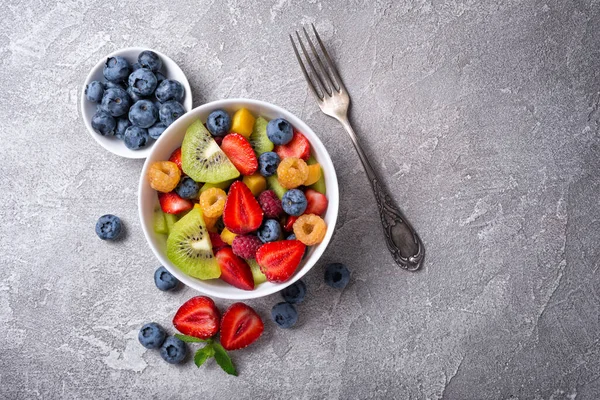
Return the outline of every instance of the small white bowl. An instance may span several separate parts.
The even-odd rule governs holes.
[[[263,297],[279,291],[292,284],[306,274],[317,262],[325,250],[333,234],[338,214],[339,196],[337,176],[331,159],[326,149],[312,129],[297,117],[283,108],[265,102],[249,99],[230,99],[216,101],[197,107],[174,122],[159,138],[145,161],[140,177],[138,207],[142,228],[148,243],[158,260],[178,279],[188,286],[210,296],[226,299],[239,300]],[[295,128],[306,136],[311,145],[312,153],[323,169],[326,186],[326,196],[328,200],[328,209],[323,217],[327,225],[327,232],[323,241],[318,245],[309,247],[302,262],[291,279],[283,283],[264,282],[251,291],[246,291],[230,285],[218,279],[210,280],[201,280],[188,276],[171,263],[166,255],[166,235],[156,234],[153,229],[153,212],[158,203],[158,197],[156,191],[152,189],[147,181],[146,176],[149,165],[156,161],[168,160],[172,152],[181,146],[187,127],[194,121],[199,119],[205,122],[209,114],[216,109],[223,109],[231,114],[243,107],[247,108],[255,117],[262,116],[270,120],[279,117],[287,119]]]
[[[137,62],[138,55],[145,50],[149,50],[153,51],[161,58],[163,65],[161,72],[165,77],[179,81],[184,86],[185,92],[182,103],[186,111],[192,110],[192,95],[189,83],[184,73],[174,61],[163,53],[152,49],[139,47],[132,47],[116,51],[106,56],[97,63],[88,75],[81,90],[81,111],[86,127],[93,138],[103,147],[114,154],[124,157],[134,159],[145,158],[149,155],[154,144],[154,140],[151,140],[144,148],[137,150],[132,150],[126,147],[122,140],[115,137],[103,136],[97,133],[91,126],[91,120],[97,109],[97,104],[87,100],[85,96],[85,89],[90,82],[97,80],[102,82],[105,81],[103,74],[103,68],[107,58],[118,56],[122,56],[132,65]]]

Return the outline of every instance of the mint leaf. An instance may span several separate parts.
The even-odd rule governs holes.
[[[208,342],[212,339],[202,339],[195,337],[186,335],[178,334],[173,335],[184,342],[192,343],[203,342]]]
[[[237,372],[229,356],[225,350],[220,343],[215,342],[211,347],[215,348],[214,349],[214,357],[219,366],[227,373],[231,375],[237,376]]]
[[[204,347],[200,349],[195,353],[194,360],[195,364],[199,367],[208,359],[214,356],[215,352],[214,346],[213,344],[209,344]]]

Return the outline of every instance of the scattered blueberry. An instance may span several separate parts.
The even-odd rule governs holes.
[[[183,361],[187,353],[187,348],[184,342],[179,339],[175,337],[171,336],[166,339],[162,345],[160,349],[160,353],[163,359],[169,363],[174,364],[181,363],[179,362]]]
[[[294,305],[286,302],[282,302],[277,304],[272,308],[271,312],[271,316],[274,322],[280,327],[286,329],[290,328],[295,325],[298,319],[298,314],[296,309]]]
[[[157,88],[159,84],[166,79],[166,77],[160,72],[156,71],[154,73],[157,79]]]
[[[258,230],[257,235],[262,242],[264,243],[276,241],[278,240],[281,234],[281,227],[278,221],[274,219],[267,219]]]
[[[197,197],[200,188],[198,184],[191,178],[187,177],[183,177],[180,181],[174,191],[181,197],[185,199],[191,199]]]
[[[280,157],[274,152],[265,152],[259,156],[259,170],[260,174],[266,177],[274,175],[280,162]]]
[[[158,139],[161,135],[166,129],[167,128],[162,122],[158,122],[153,125],[149,128],[148,129],[149,136],[154,139]]]
[[[284,193],[282,200],[282,206],[284,211],[288,214],[294,216],[299,216],[306,210],[307,206],[307,200],[304,194],[301,190],[297,189],[291,189]]]
[[[185,109],[181,104],[176,101],[171,100],[164,103],[160,109],[159,113],[160,121],[167,126],[171,125],[173,122],[185,113]]]
[[[146,348],[151,349],[159,348],[164,342],[166,338],[166,333],[162,327],[156,323],[146,323],[140,330],[138,335],[138,339],[141,344]]]
[[[102,110],[98,110],[93,116],[91,120],[91,124],[93,129],[100,134],[104,136],[111,136],[115,134],[116,122],[114,118],[108,113]]]
[[[148,138],[148,130],[137,126],[129,126],[125,131],[123,138],[124,143],[129,149],[136,150],[146,145]]]
[[[293,304],[297,304],[301,303],[304,299],[306,294],[306,284],[301,280],[299,280],[294,283],[281,291],[282,296],[286,302]]]
[[[85,95],[87,100],[94,103],[101,103],[104,91],[104,86],[101,82],[97,81],[92,81],[86,86],[85,91]]]
[[[132,125],[128,118],[124,117],[121,117],[116,120],[115,136],[120,139],[122,140],[124,136],[126,129]]]
[[[292,234],[287,237],[286,240],[296,240],[296,235],[292,233]]]
[[[293,136],[293,130],[291,124],[286,120],[281,118],[277,118],[270,121],[267,125],[267,135],[270,141],[277,145],[284,145],[288,143],[292,140]]]
[[[162,65],[162,61],[158,55],[154,51],[146,50],[141,52],[138,56],[138,63],[144,68],[150,69],[151,71],[155,72],[161,69]]]
[[[154,280],[156,285],[159,290],[164,291],[168,291],[174,289],[178,285],[179,281],[163,266],[161,266],[155,271],[154,276]]]
[[[231,126],[231,119],[228,113],[225,110],[219,109],[210,113],[207,119],[206,124],[208,131],[214,136],[224,136],[228,134],[230,130]]]
[[[128,86],[126,90],[126,91],[130,98],[132,102],[133,103],[134,103],[140,100],[144,99],[144,97],[139,95],[133,91],[131,86]]]
[[[105,240],[114,240],[118,237],[121,232],[122,226],[121,220],[117,217],[111,214],[107,214],[100,217],[97,222],[95,229],[96,233],[100,239]]]
[[[120,88],[110,88],[105,91],[102,99],[101,108],[107,112],[111,115],[117,117],[126,114],[129,109],[131,105],[131,101],[129,96],[126,91]]]
[[[155,124],[158,119],[158,111],[154,104],[149,100],[139,100],[130,107],[128,116],[133,125],[138,126],[142,128],[148,128]]]
[[[103,82],[105,89],[116,88],[126,90],[126,87],[121,83],[119,83],[108,81]]]
[[[158,100],[162,103],[172,100],[179,102],[183,101],[184,94],[184,90],[183,85],[179,82],[175,80],[169,79],[164,79],[156,89],[155,95]]]
[[[157,86],[157,81],[156,77],[152,71],[146,68],[141,68],[129,74],[128,82],[129,86],[133,92],[141,96],[148,96],[152,94],[155,90]]]
[[[137,62],[133,64],[131,68],[132,72],[137,70],[141,68],[142,68],[142,67],[139,62]]]
[[[324,278],[326,283],[333,288],[344,289],[349,282],[350,278],[350,272],[347,267],[343,264],[339,263],[331,263],[326,266]]]
[[[127,60],[124,57],[118,56],[108,58],[104,66],[103,70],[103,74],[105,78],[109,81],[114,82],[120,82],[126,80],[130,73],[130,66]]]

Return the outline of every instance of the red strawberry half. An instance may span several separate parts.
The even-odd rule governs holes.
[[[258,167],[258,160],[251,145],[247,139],[241,135],[236,133],[230,133],[224,137],[221,144],[221,148],[230,160],[242,175],[251,175],[255,173]]]
[[[209,235],[212,246],[213,252],[216,252],[215,253],[219,250],[225,247],[227,247],[227,243],[224,242],[219,234],[215,232],[209,232]]]
[[[301,261],[306,247],[303,243],[297,240],[285,240],[274,242],[266,243],[257,251],[256,260],[259,265],[261,270],[265,275],[268,281],[273,282],[285,282],[293,275]]]
[[[220,314],[213,300],[205,296],[200,296],[192,298],[183,304],[179,309],[173,319],[173,324],[177,330],[186,335],[193,336],[198,338],[205,339],[212,337],[219,331],[220,323]]]
[[[255,310],[243,303],[238,302],[231,305],[223,316],[221,323],[221,332],[220,337],[221,345],[227,350],[236,350],[246,347],[258,339],[264,331],[264,325],[260,317]]]
[[[242,181],[236,181],[230,187],[223,213],[223,221],[228,230],[237,234],[243,234],[251,232],[259,228],[262,222],[263,216],[263,212],[259,204],[248,187]]]
[[[247,263],[241,258],[234,254],[230,247],[225,247],[217,252],[216,257],[221,270],[221,274],[220,278],[231,285],[244,290],[254,290],[254,281],[251,269]]]
[[[178,214],[182,212],[187,211],[193,208],[193,204],[191,201],[182,198],[174,192],[168,193],[159,193],[159,202],[161,206],[162,211],[166,213],[173,214]]]
[[[319,192],[315,190],[311,189],[307,189],[304,193],[307,200],[307,207],[304,214],[314,214],[320,216],[324,214],[327,208],[328,204],[328,200],[326,196]]]
[[[296,131],[294,131],[292,140],[288,144],[275,146],[275,151],[279,156],[282,160],[288,157],[297,157],[302,159],[306,161],[310,156],[310,144],[307,138],[302,134]]]
[[[170,155],[169,161],[174,162],[179,168],[182,172],[182,164],[181,151],[181,147],[177,149]]]
[[[284,227],[283,227],[286,232],[292,232],[293,230],[293,225],[298,218],[297,216],[288,216],[284,225]]]

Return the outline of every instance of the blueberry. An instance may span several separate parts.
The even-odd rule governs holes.
[[[145,98],[146,97],[141,96],[134,92],[131,86],[127,87],[126,91],[130,98],[132,102],[133,103],[134,103]]]
[[[272,308],[271,312],[271,316],[274,322],[280,327],[286,329],[290,328],[295,325],[298,319],[297,311],[294,305],[286,302],[282,302],[277,304]]]
[[[111,136],[115,134],[116,122],[114,118],[108,113],[102,110],[98,110],[93,116],[91,120],[91,124],[93,129],[98,133],[104,136]]]
[[[131,100],[129,96],[126,91],[120,88],[110,88],[105,91],[102,99],[101,108],[107,112],[111,115],[117,117],[126,114],[129,109],[131,105]]]
[[[131,70],[132,72],[137,70],[141,68],[142,68],[142,67],[139,62],[134,63],[131,67]]]
[[[122,117],[117,119],[116,123],[115,136],[120,139],[122,140],[124,136],[126,129],[132,125],[128,118],[124,117]]]
[[[113,82],[121,82],[127,79],[130,73],[130,66],[127,60],[120,56],[117,56],[108,58],[104,66],[103,70],[103,74],[106,80]]]
[[[129,149],[136,150],[146,145],[148,138],[148,130],[137,126],[131,126],[126,129],[123,138],[124,143]]]
[[[181,104],[176,101],[171,100],[164,103],[160,109],[159,113],[160,121],[167,126],[171,125],[173,122],[185,113],[185,109]]]
[[[142,128],[148,128],[155,124],[158,119],[158,111],[154,104],[149,100],[139,100],[130,107],[129,112],[129,119],[133,124]]]
[[[95,231],[99,238],[103,240],[115,240],[119,235],[122,229],[122,225],[121,220],[117,217],[111,214],[106,214],[99,218],[96,224]]]
[[[159,290],[164,291],[168,291],[174,289],[178,285],[179,281],[163,266],[161,266],[155,271],[154,276],[154,280],[156,285]]]
[[[221,109],[219,109],[210,113],[207,119],[206,124],[208,131],[214,136],[224,136],[228,134],[230,130],[231,126],[231,118],[227,112]]]
[[[160,354],[163,359],[169,363],[174,364],[181,363],[179,362],[183,361],[187,353],[187,348],[184,342],[179,339],[175,337],[171,336],[166,339],[162,345],[160,349]]]
[[[97,81],[92,81],[86,86],[85,91],[85,95],[87,100],[94,103],[101,103],[104,91],[104,86],[101,82]]]
[[[291,124],[287,120],[280,118],[272,120],[267,124],[267,135],[270,141],[277,145],[284,145],[288,143],[292,140],[293,136],[293,130]]]
[[[162,103],[172,100],[179,102],[183,101],[184,94],[184,90],[183,85],[179,82],[175,80],[169,79],[165,79],[156,88],[155,97]]]
[[[191,178],[187,177],[183,177],[175,189],[175,192],[181,197],[185,199],[192,199],[197,197],[200,188],[198,184]]]
[[[274,152],[265,152],[259,156],[259,170],[260,174],[266,177],[274,175],[280,162],[280,157]]]
[[[166,79],[166,77],[160,72],[156,71],[154,73],[157,79],[157,88],[159,84]]]
[[[149,128],[148,129],[149,136],[154,139],[158,139],[161,135],[166,129],[167,128],[162,122],[158,122],[153,125]]]
[[[282,206],[284,211],[289,215],[295,216],[299,216],[306,210],[307,206],[307,200],[304,194],[301,190],[297,189],[291,189],[286,192],[283,196],[282,201]]]
[[[294,234],[289,235],[286,239],[287,240],[296,240],[296,235]]]
[[[274,219],[267,219],[258,230],[257,235],[262,242],[264,243],[276,241],[278,240],[281,234],[281,227],[278,221]]]
[[[350,272],[347,267],[343,264],[339,263],[331,263],[326,266],[324,278],[326,283],[333,288],[344,289],[349,282],[350,278]]]
[[[306,294],[306,286],[302,280],[299,280],[294,283],[281,291],[282,296],[285,301],[292,304],[298,304],[303,301]]]
[[[162,61],[158,55],[154,51],[145,50],[138,55],[138,63],[144,68],[150,69],[151,71],[155,72],[161,69],[162,65]]]
[[[104,81],[106,82],[103,82],[105,89],[116,88],[126,90],[126,86],[121,83],[119,83],[108,81]]]
[[[138,334],[138,339],[141,344],[146,348],[151,349],[159,348],[164,342],[166,338],[166,333],[162,327],[156,323],[146,323],[140,330]]]
[[[141,68],[129,74],[128,83],[133,92],[141,96],[150,96],[155,90],[157,86],[157,81],[156,77],[152,71],[146,68]]]

